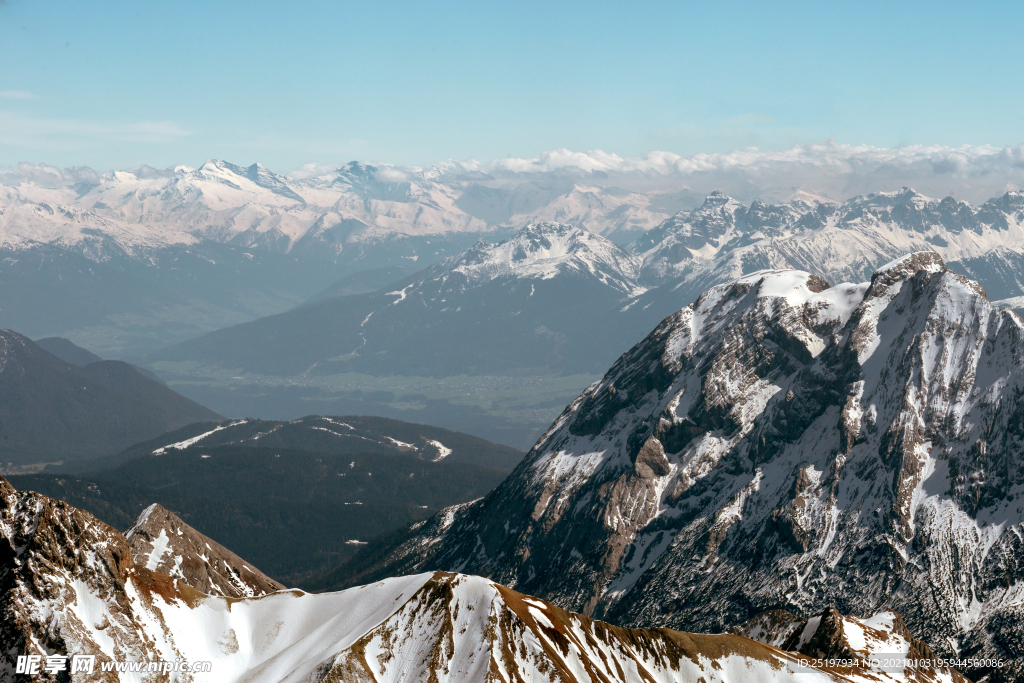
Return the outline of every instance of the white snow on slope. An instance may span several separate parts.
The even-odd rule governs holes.
[[[608,240],[583,228],[557,223],[542,223],[524,228],[506,241],[496,244],[482,242],[459,255],[449,258],[438,267],[442,273],[461,275],[467,284],[477,284],[503,277],[511,277],[530,280],[548,280],[565,273],[575,272],[594,276],[607,285],[620,290],[626,295],[634,296],[644,291],[634,283],[640,272],[641,260]]]
[[[169,449],[183,450],[188,448],[198,442],[215,433],[229,428],[248,423],[245,419],[218,426],[212,430],[179,442],[173,443],[156,449],[152,451],[152,455],[163,455]]]
[[[130,581],[127,593],[130,609],[151,640],[152,652],[160,658],[211,662],[211,672],[194,675],[195,683],[296,683],[322,680],[329,672],[338,680],[372,680],[383,683],[432,679],[442,683],[474,683],[487,680],[545,681],[553,664],[567,673],[569,682],[653,680],[662,683],[749,681],[756,683],[815,683],[827,681],[895,681],[901,678],[884,676],[841,678],[822,670],[800,671],[795,656],[734,636],[680,636],[678,641],[653,632],[635,640],[620,637],[616,631],[517,594],[479,577],[428,573],[391,579],[337,593],[307,594],[292,590],[249,599],[197,598],[149,592]],[[76,635],[68,647],[82,647],[74,641],[83,637],[102,659],[124,657],[115,651],[122,622],[110,603],[80,581],[64,618],[75,620],[65,631]],[[445,658],[431,656],[443,645]],[[129,673],[119,680],[134,680]]]
[[[438,454],[433,458],[433,462],[438,462],[442,460],[453,452],[452,450],[439,441],[427,439],[425,439],[426,442],[438,450]]]
[[[169,539],[165,530],[161,529],[160,533],[153,543],[153,547],[149,557],[146,563],[146,568],[151,571],[155,571],[163,559],[168,550]]]

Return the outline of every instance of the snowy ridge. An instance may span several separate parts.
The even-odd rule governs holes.
[[[283,585],[258,571],[232,552],[189,526],[173,513],[155,503],[142,512],[137,521],[125,534],[136,563],[150,570],[165,574],[207,594],[236,598],[260,596],[282,589]]]
[[[390,183],[377,177],[377,169],[357,163],[342,167],[329,176],[300,182],[274,173],[259,164],[243,167],[212,159],[196,169],[180,165],[172,171],[152,173],[118,171],[95,176],[89,181],[63,185],[23,179],[17,186],[0,186],[0,246],[19,249],[43,243],[81,244],[89,241],[91,235],[100,234],[124,248],[194,243],[199,238],[248,246],[290,250],[304,238],[326,249],[339,249],[349,237],[391,233],[420,234],[486,229],[486,223],[455,208],[451,189],[440,183]]]
[[[806,269],[834,281],[856,281],[869,276],[882,263],[906,253],[928,250],[937,252],[946,261],[992,261],[990,265],[973,263],[979,277],[997,277],[987,269],[996,268],[1010,254],[1024,254],[1024,194],[1013,191],[975,208],[950,196],[938,201],[906,188],[901,191],[860,196],[839,204],[801,197],[783,205],[768,205],[755,201],[748,208],[721,193],[712,193],[701,207],[691,212],[681,212],[639,239],[632,247],[644,260],[643,281],[651,285],[674,280],[709,284],[765,267]],[[1020,280],[1005,283],[1016,292],[1022,288]]]
[[[549,280],[560,275],[577,273],[588,275],[627,296],[634,296],[645,291],[636,284],[641,264],[640,260],[608,240],[585,229],[564,224],[549,222],[525,227],[508,240],[497,244],[482,242],[459,255],[451,257],[431,269],[424,279],[446,283],[450,279],[459,282],[459,286],[467,288],[501,278],[536,280]],[[401,298],[396,303],[406,298],[403,290]]]
[[[318,432],[315,444],[332,452],[338,448],[356,442],[361,448],[368,444],[381,447],[391,452],[415,455],[420,459],[432,462],[440,462],[455,451],[439,440],[420,435],[413,436],[403,435],[404,440],[382,433],[381,428],[361,423],[356,426],[332,417],[312,415],[285,422],[252,419],[230,420],[189,438],[153,449],[149,455],[162,456],[173,450],[185,451],[200,443],[205,448],[214,448],[222,446],[258,446],[271,447],[274,443],[288,447],[303,443],[311,431]],[[140,523],[145,520],[140,516]]]
[[[450,257],[425,271],[419,283],[409,287],[452,293],[476,287],[494,281],[536,280],[541,281],[567,276],[584,276],[624,296],[635,296],[645,291],[635,283],[640,273],[640,260],[609,241],[583,228],[559,223],[540,223],[522,228],[510,239],[498,244],[481,242],[459,255]],[[407,299],[407,290],[392,293],[399,296],[395,304]]]
[[[168,449],[183,450],[188,448],[198,442],[220,431],[241,425],[246,424],[248,420],[236,420],[223,425],[219,425],[212,430],[200,434],[185,440],[160,447],[151,452],[154,455],[163,455]]]
[[[868,618],[840,614],[835,608],[829,607],[819,614],[806,618],[781,610],[767,611],[732,629],[731,632],[789,651],[798,652],[809,657],[886,661],[882,668],[891,669],[912,669],[916,667],[906,665],[906,660],[933,660],[937,657],[929,647],[911,634],[898,614],[891,611],[882,611]],[[915,674],[907,671],[908,678]]]

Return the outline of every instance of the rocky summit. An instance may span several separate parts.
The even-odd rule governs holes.
[[[234,553],[190,527],[176,515],[155,502],[143,511],[134,525],[125,534],[132,551],[133,558],[137,564],[179,580],[206,594],[240,598],[263,595],[283,589],[283,585],[250,566]]]
[[[569,609],[631,625],[662,625],[709,631],[727,630],[772,607],[809,616],[833,605],[843,612],[870,616],[886,609],[900,612],[910,628],[940,654],[1021,657],[1024,640],[1024,524],[1024,322],[1015,312],[990,304],[982,286],[947,269],[938,254],[926,251],[902,257],[874,271],[868,283],[834,285],[800,270],[761,271],[715,287],[665,320],[568,406],[509,478],[485,499],[447,509],[417,527],[381,561],[359,575],[367,577],[443,568],[481,574]]]

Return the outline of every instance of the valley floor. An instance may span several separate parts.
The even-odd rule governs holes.
[[[318,376],[314,375],[280,376],[233,372],[189,362],[159,362],[151,368],[177,392],[222,414],[237,417],[257,415],[269,419],[290,419],[309,414],[350,414],[373,415],[438,426],[459,431],[524,450],[529,449],[569,402],[600,376],[595,375],[453,376],[440,378],[407,376],[378,377],[357,373]]]

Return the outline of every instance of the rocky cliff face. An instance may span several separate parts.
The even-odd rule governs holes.
[[[250,566],[234,553],[190,527],[178,517],[155,502],[143,512],[133,526],[124,534],[131,547],[133,559],[137,564],[179,580],[206,594],[237,598],[258,596],[284,589],[283,585]]]
[[[799,653],[808,657],[862,662],[874,660],[881,664],[885,660],[889,660],[883,667],[891,668],[907,662],[934,661],[937,656],[927,645],[913,636],[899,615],[890,611],[883,611],[867,619],[841,614],[832,606],[816,615],[804,617],[782,610],[768,610],[734,628],[730,632],[785,650]],[[909,680],[926,680],[934,673],[926,669],[906,672]],[[958,671],[951,671],[950,675],[954,681],[967,681]]]
[[[937,253],[913,254],[881,267],[867,283],[831,286],[821,278],[797,271],[764,271],[715,287],[663,322],[565,410],[514,473],[487,498],[447,510],[422,525],[368,575],[436,567],[478,573],[573,609],[634,625],[660,624],[712,631],[725,630],[772,606],[810,615],[834,604],[844,613],[867,614],[894,608],[937,652],[1019,656],[1024,636],[1024,566],[1019,562],[1024,534],[1024,473],[1019,456],[1024,446],[1024,321],[1014,313],[991,305],[980,285],[946,269]]]
[[[0,477],[0,641],[5,646],[0,657],[0,681],[21,681],[29,678],[15,673],[17,655],[97,654],[97,675],[94,680],[118,680],[116,676],[99,677],[99,668],[104,661],[147,662],[181,657],[167,637],[167,624],[158,616],[154,618],[153,603],[179,604],[185,607],[195,606],[205,596],[181,582],[136,565],[128,542],[120,533],[70,505],[33,493],[19,493]],[[49,681],[68,680],[67,674],[41,674],[30,680]]]

